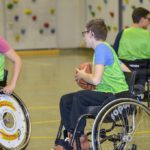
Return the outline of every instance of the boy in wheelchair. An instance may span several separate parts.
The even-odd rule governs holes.
[[[76,92],[67,94],[62,96],[60,102],[60,110],[61,120],[63,125],[69,136],[66,138],[71,138],[73,134],[79,117],[86,113],[86,108],[89,106],[102,106],[103,104],[113,100],[117,97],[130,97],[129,88],[126,82],[125,77],[123,71],[130,72],[130,71],[124,64],[120,62],[115,52],[111,46],[105,41],[107,36],[107,27],[103,19],[95,19],[87,23],[85,29],[82,33],[87,47],[94,49],[93,64],[93,70],[91,74],[85,72],[85,69],[82,70],[76,69],[75,79],[78,80],[82,79],[91,84],[96,85],[96,90],[83,90]],[[90,150],[89,144],[87,144],[87,139],[84,134],[84,129],[86,124],[86,120],[84,118],[80,123],[80,124],[76,132],[78,137],[80,137],[81,149],[84,150]],[[76,144],[66,144],[66,142],[60,142],[57,137],[55,144],[56,145],[55,149],[77,149],[72,146]],[[76,135],[75,138],[76,141]]]
[[[116,38],[113,46],[120,60],[125,64],[132,70],[133,70],[137,71],[136,84],[140,84],[138,85],[142,87],[141,88],[145,89],[145,83],[149,81],[148,80],[150,77],[150,33],[147,29],[150,24],[150,11],[142,7],[137,7],[139,8],[135,8],[132,14],[132,16],[133,24],[129,27],[119,32]]]
[[[10,46],[1,36],[0,39],[0,107],[0,119],[0,136],[1,134],[0,141],[0,150],[4,149],[8,149],[25,150],[29,142],[31,131],[30,117],[27,109],[25,105],[21,99],[13,92],[16,86],[17,80],[19,76],[22,64],[21,59],[17,54]],[[13,69],[12,78],[8,84],[7,83],[7,78],[8,72],[5,68],[5,57],[9,59],[12,63],[13,65]]]

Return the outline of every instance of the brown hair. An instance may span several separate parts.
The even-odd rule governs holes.
[[[97,40],[101,40],[105,41],[107,36],[107,27],[103,19],[94,19],[90,21],[89,21],[86,26],[86,27],[88,31],[92,31],[94,34],[95,39]]]
[[[150,11],[142,7],[138,7],[137,9],[136,7],[132,14],[132,18],[134,23],[139,23],[140,20],[143,16],[145,18],[149,13],[150,15]]]

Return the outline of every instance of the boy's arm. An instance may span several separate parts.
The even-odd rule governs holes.
[[[14,88],[15,90],[17,80],[19,76],[22,64],[22,63],[21,59],[18,55],[14,50],[10,48],[6,53],[3,54],[13,63],[13,75],[11,80],[10,83],[3,88],[3,92],[8,94],[13,92]]]
[[[131,71],[125,64],[121,62],[121,67],[123,72],[131,72]]]

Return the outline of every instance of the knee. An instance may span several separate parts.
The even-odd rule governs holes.
[[[72,96],[71,96],[68,94],[64,95],[63,95],[60,100],[60,105],[59,103],[60,107],[66,107],[71,105],[72,103]]]
[[[65,103],[66,100],[65,95],[63,95],[60,100],[59,106],[61,107],[65,105],[66,101]]]

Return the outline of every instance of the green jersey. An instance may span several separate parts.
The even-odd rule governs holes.
[[[5,59],[4,55],[0,54],[0,81],[2,81],[4,77],[4,65]]]
[[[119,93],[124,91],[128,91],[129,89],[127,84],[125,78],[123,71],[122,71],[120,62],[114,50],[106,43],[103,44],[105,44],[109,47],[113,54],[114,59],[113,64],[109,66],[105,66],[103,76],[101,82],[96,87],[96,91],[104,92],[109,93]]]
[[[141,59],[150,59],[150,33],[149,31],[142,28],[139,28],[131,27],[124,30],[119,43],[118,55],[120,59],[129,60],[134,61],[132,60]]]

